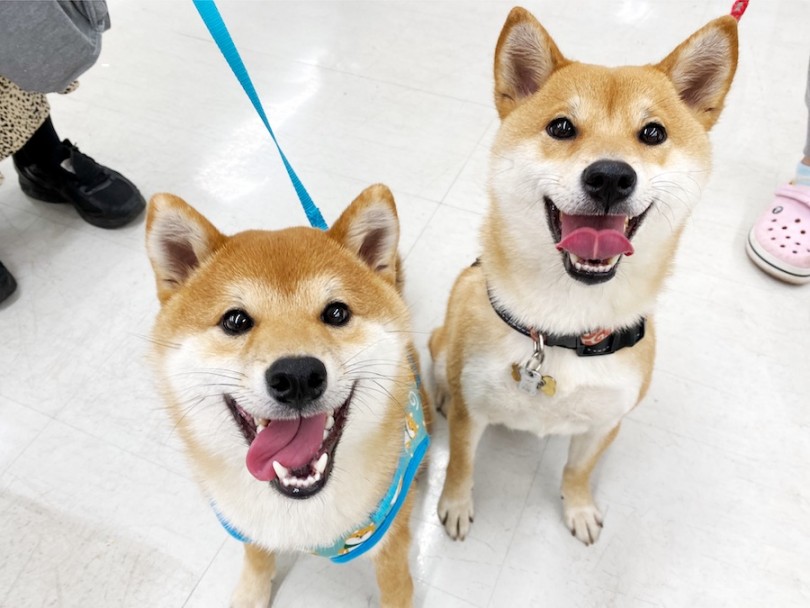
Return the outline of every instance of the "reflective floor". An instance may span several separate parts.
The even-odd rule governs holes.
[[[658,314],[659,354],[650,396],[630,415],[595,476],[595,496],[605,515],[605,532],[593,548],[578,544],[564,527],[558,490],[567,441],[490,428],[479,449],[475,478],[476,522],[466,543],[450,542],[434,514],[447,460],[447,422],[438,420],[429,470],[422,483],[411,555],[418,605],[429,607],[810,606],[810,287],[784,286],[755,269],[744,253],[745,234],[776,186],[789,180],[804,145],[806,113],[803,98],[810,40],[810,4],[805,0],[754,0],[741,23],[740,67],[724,113],[713,133],[716,169],[687,231]],[[0,607],[225,607],[240,566],[241,547],[223,533],[193,481],[144,360],[158,301],[143,246],[143,222],[111,233],[84,224],[72,209],[34,202],[22,195],[9,160],[0,163],[7,182],[0,189],[0,259],[17,277],[20,292],[0,308]],[[423,351],[429,331],[440,322],[452,279],[477,256],[477,230],[486,206],[486,154],[498,124],[491,97],[491,60],[510,2],[222,2],[221,6],[285,149],[329,222],[370,182],[386,182],[397,198],[416,343]],[[105,35],[103,55],[74,94],[52,99],[55,128],[89,154],[131,177],[146,195],[165,190],[182,195],[226,231],[305,223],[273,145],[188,1],[116,1],[111,2],[113,29]],[[728,12],[730,0],[529,2],[565,54],[584,61],[613,64],[654,62],[712,17]],[[287,555],[281,560],[274,605],[284,607],[359,607],[379,600],[371,564],[365,560],[339,567],[316,557]]]

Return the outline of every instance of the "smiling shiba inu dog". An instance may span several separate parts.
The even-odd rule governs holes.
[[[618,432],[621,419],[643,398],[650,382],[655,348],[651,315],[685,223],[706,180],[711,160],[707,133],[718,118],[737,66],[737,24],[731,16],[714,20],[694,34],[656,66],[609,68],[566,60],[540,23],[523,8],[514,8],[505,23],[495,51],[495,101],[502,123],[492,150],[489,210],[482,231],[482,254],[479,262],[462,273],[453,287],[444,324],[431,337],[437,405],[448,414],[450,433],[450,456],[438,514],[451,538],[464,539],[473,519],[473,458],[486,425],[497,424],[542,434],[572,435],[562,482],[565,524],[586,545],[598,540],[603,518],[592,498],[589,479],[596,462]]]
[[[147,248],[156,277],[161,309],[154,328],[155,354],[160,386],[200,483],[226,528],[246,544],[244,565],[232,606],[268,606],[275,567],[274,550],[312,551],[341,562],[374,546],[373,555],[383,606],[411,606],[413,589],[408,562],[412,494],[405,491],[427,444],[416,355],[409,338],[409,314],[399,294],[398,222],[393,197],[387,188],[378,184],[361,193],[328,232],[300,227],[277,231],[246,231],[227,238],[180,198],[162,193],[150,201],[147,222]]]

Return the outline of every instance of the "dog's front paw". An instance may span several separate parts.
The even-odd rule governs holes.
[[[236,587],[231,598],[230,608],[268,608],[271,599],[273,579],[276,571],[274,554],[257,545],[251,544],[244,544],[244,550],[243,567]]]
[[[270,604],[271,593],[272,589],[272,582],[268,581],[266,585],[262,588],[255,587],[251,588],[246,588],[241,586],[236,588],[231,598],[230,604],[230,608],[268,608]]]
[[[597,541],[601,532],[603,525],[603,518],[597,507],[593,503],[584,505],[570,507],[566,504],[564,508],[564,516],[567,527],[576,538],[587,545],[591,545]]]
[[[440,520],[444,526],[447,533],[453,540],[464,540],[470,531],[471,525],[474,519],[474,508],[472,496],[468,494],[466,498],[458,499],[453,499],[447,496],[443,493],[438,506],[438,515]]]

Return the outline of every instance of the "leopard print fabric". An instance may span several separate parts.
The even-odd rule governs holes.
[[[9,80],[0,75],[0,160],[4,159],[21,148],[48,117],[50,109],[45,94],[27,92],[22,90]],[[4,178],[0,173],[0,185]]]

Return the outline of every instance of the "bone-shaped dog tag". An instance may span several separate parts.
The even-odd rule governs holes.
[[[541,391],[546,395],[550,397],[554,396],[556,392],[556,380],[552,377],[545,374],[542,378]]]

